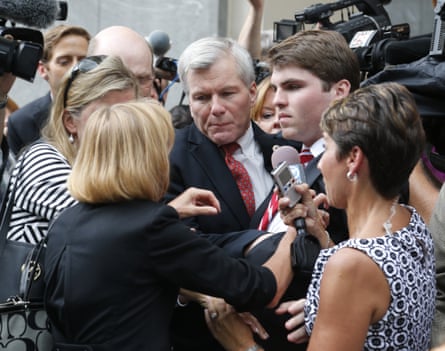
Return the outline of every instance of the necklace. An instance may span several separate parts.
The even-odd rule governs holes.
[[[383,224],[383,226],[387,235],[390,235],[392,232],[392,223],[391,221],[396,212],[396,201],[394,201],[390,209],[390,214],[388,218]]]

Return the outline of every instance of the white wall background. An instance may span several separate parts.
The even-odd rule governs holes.
[[[226,35],[236,38],[249,8],[248,0],[68,0],[68,14],[67,23],[84,26],[93,35],[103,28],[112,25],[126,25],[146,36],[154,30],[159,29],[169,33],[172,43],[172,48],[166,55],[177,58],[185,47],[191,42],[201,37],[211,35]],[[386,8],[393,24],[408,22],[414,35],[431,32],[434,14],[430,0],[393,0]],[[265,14],[263,24],[265,30],[273,28],[273,22],[283,19],[293,19],[295,12],[315,3],[325,3],[335,1],[305,0],[265,0]],[[40,78],[37,73],[35,82],[31,83],[18,79],[10,95],[20,106],[44,94],[48,91],[47,83]],[[179,86],[175,85],[170,94],[167,107],[172,106],[178,102],[181,90]]]

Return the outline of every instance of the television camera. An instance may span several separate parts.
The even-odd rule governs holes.
[[[443,98],[445,94],[445,54],[444,50],[445,34],[445,0],[439,0],[434,5],[434,22],[430,43],[430,49],[428,53],[419,59],[405,64],[389,66],[363,82],[362,86],[394,81],[404,85],[408,88],[415,98],[419,112],[422,119],[428,145],[425,151],[425,155],[427,159],[425,163],[432,172],[434,180],[438,172],[442,172],[438,178],[441,181],[445,180],[445,101]]]
[[[62,1],[54,2],[42,0],[31,1],[19,0],[14,3],[7,1],[0,2],[0,75],[9,72],[18,77],[28,81],[33,82],[39,61],[42,55],[44,42],[42,33],[38,30],[30,28],[20,27],[16,27],[16,20],[29,26],[34,27],[46,27],[54,20],[65,20],[67,17],[67,1]]]
[[[425,56],[428,52],[430,44],[430,36],[416,38],[415,51],[411,46],[409,51],[402,42],[410,38],[410,26],[406,23],[392,25],[390,18],[383,5],[389,4],[392,0],[340,0],[332,3],[315,4],[295,13],[295,21],[289,20],[282,20],[274,23],[274,41],[278,42],[304,28],[306,24],[316,24],[319,28],[338,31],[342,34],[357,55],[363,75],[363,79],[380,71],[388,64],[408,63]],[[340,20],[336,22],[331,22],[331,17],[340,10]],[[400,50],[405,51],[401,55]]]

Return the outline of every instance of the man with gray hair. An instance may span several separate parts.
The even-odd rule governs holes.
[[[191,125],[177,131],[174,146],[170,155],[171,169],[171,179],[167,200],[174,198],[190,186],[211,190],[220,202],[221,212],[214,216],[199,216],[190,219],[187,224],[196,229],[198,235],[206,237],[213,243],[222,247],[231,255],[241,257],[250,243],[263,233],[256,229],[267,206],[273,186],[271,156],[275,146],[290,143],[276,135],[267,134],[250,120],[250,109],[256,97],[255,73],[252,59],[248,52],[232,39],[208,37],[197,40],[185,49],[179,59],[178,69],[182,85],[188,99],[193,120]],[[178,351],[191,350],[195,351],[222,350],[221,346],[211,337],[205,323],[203,310],[198,304],[191,303],[185,308],[178,307],[174,313],[172,329],[174,350]]]

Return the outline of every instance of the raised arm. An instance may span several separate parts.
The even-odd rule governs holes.
[[[264,0],[249,0],[251,6],[245,21],[243,25],[238,38],[238,42],[249,51],[253,59],[261,59],[261,34],[262,22],[264,10]]]

